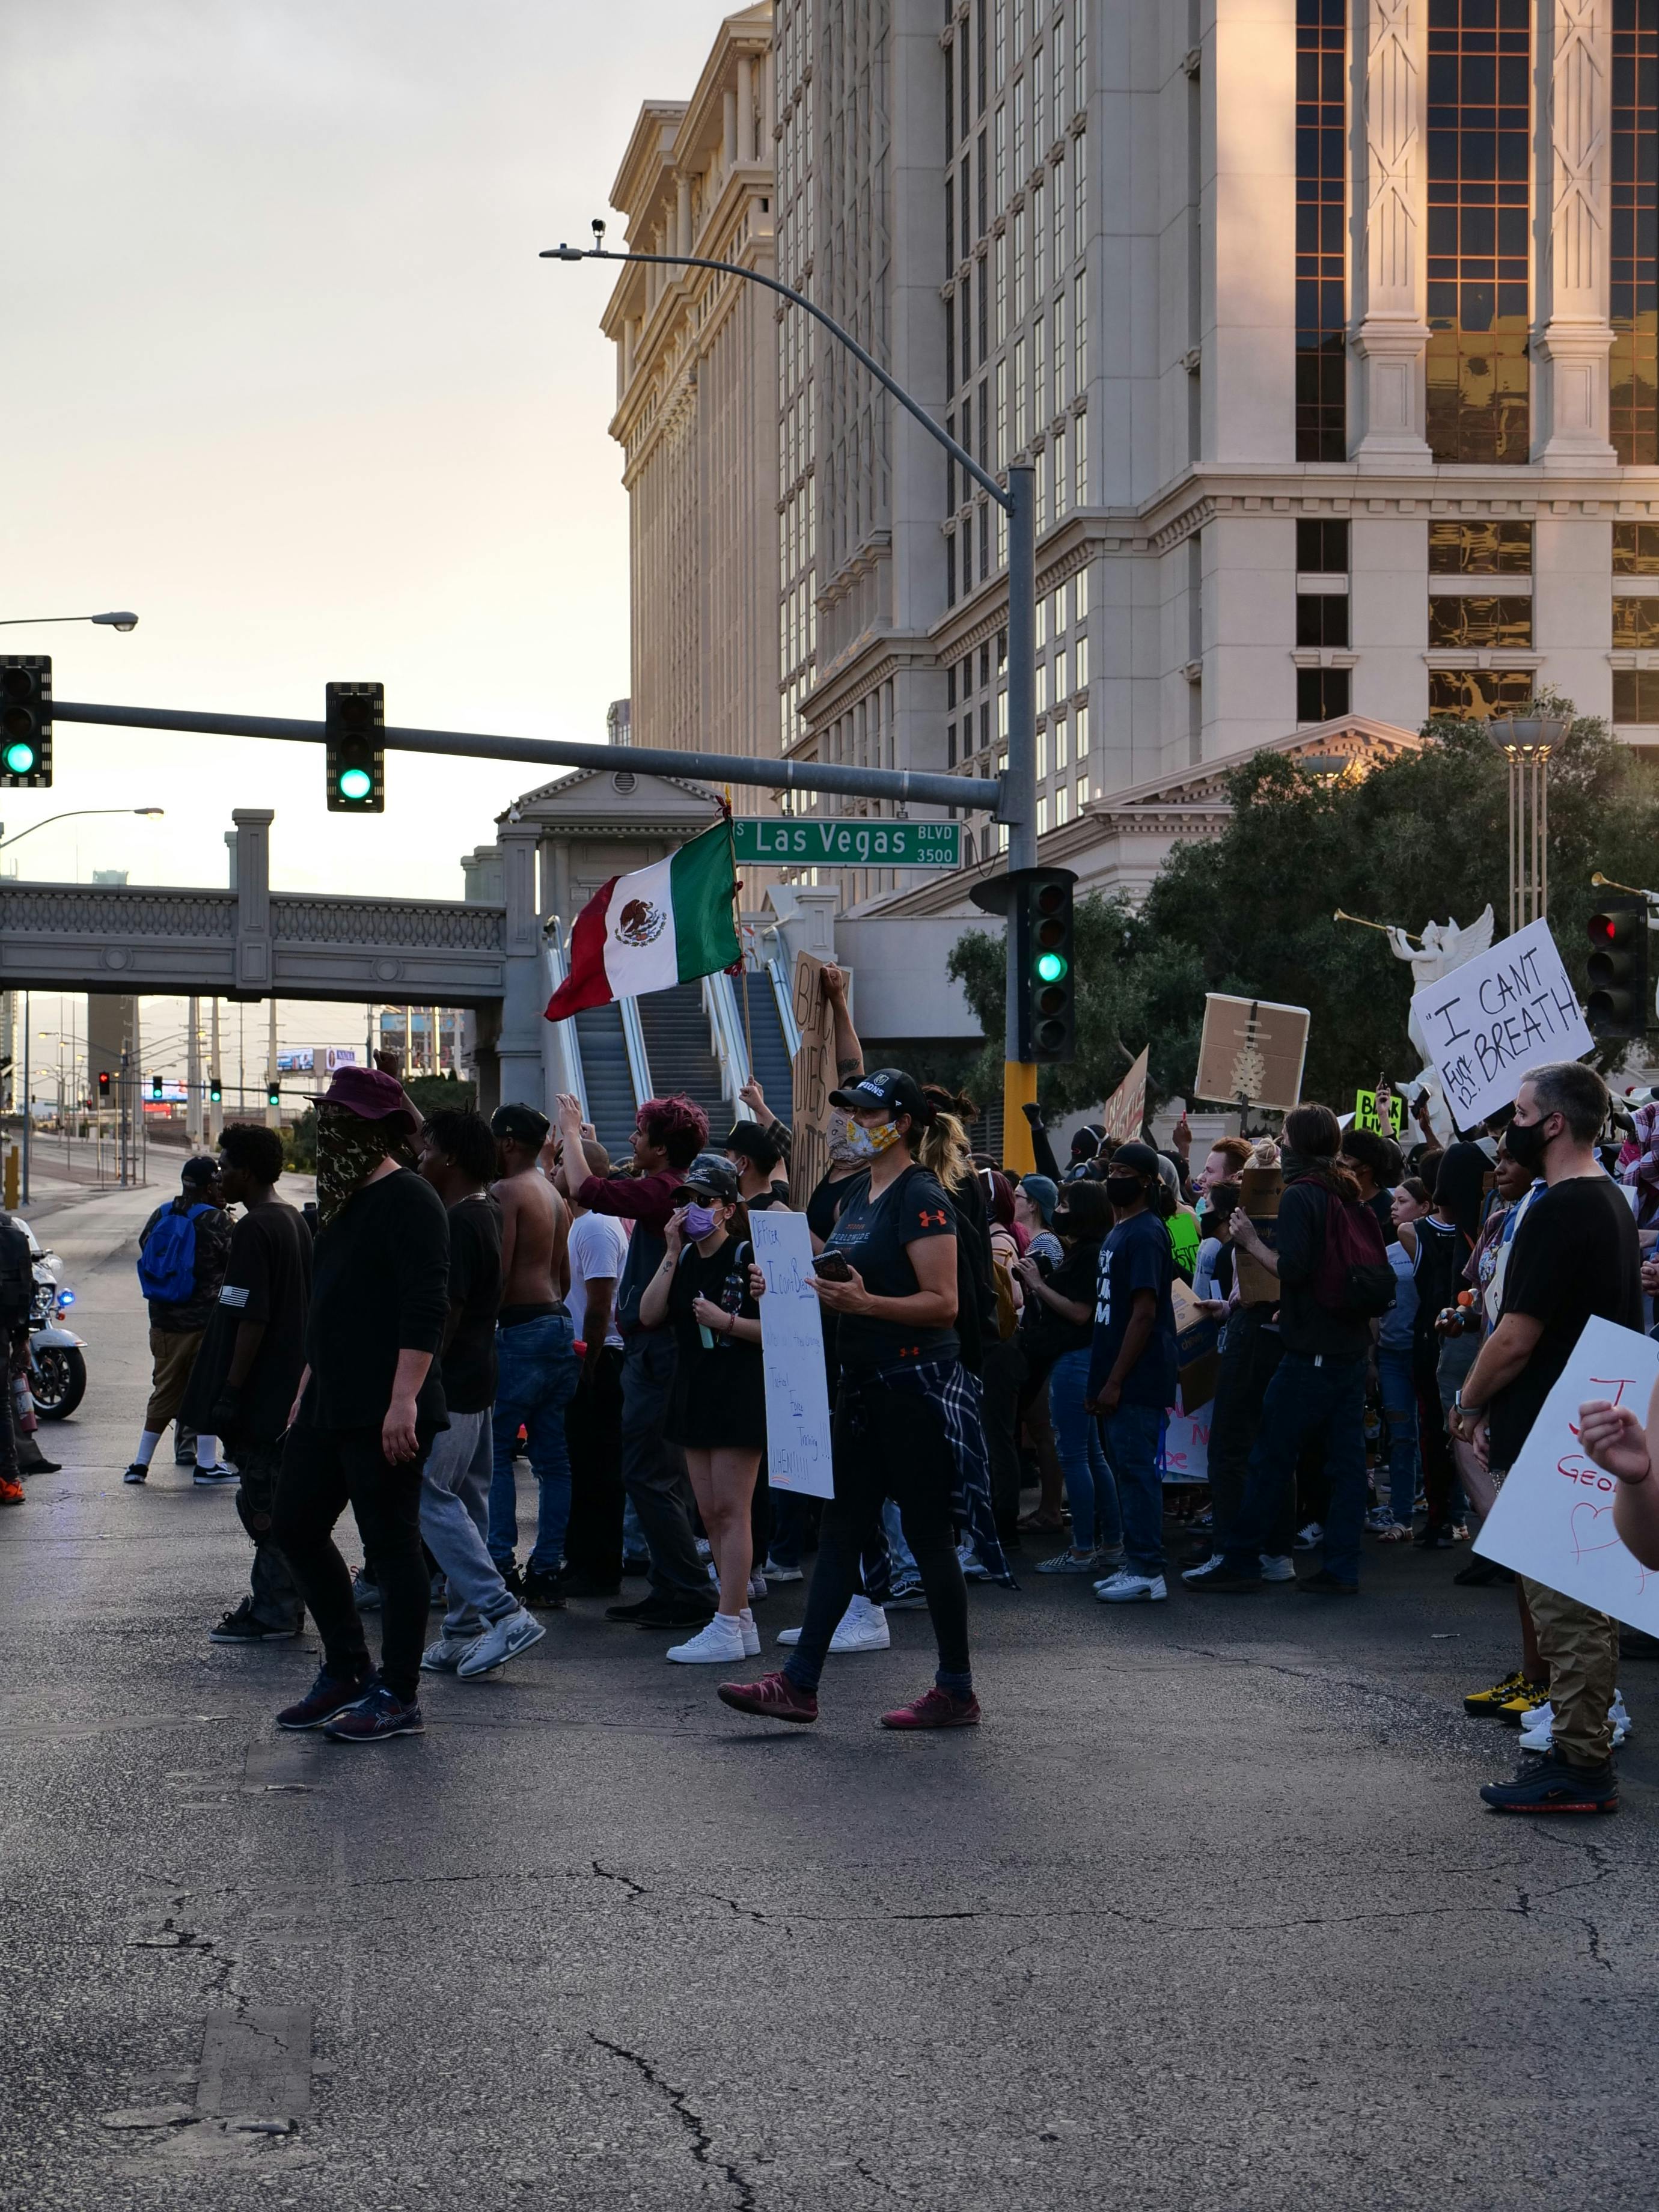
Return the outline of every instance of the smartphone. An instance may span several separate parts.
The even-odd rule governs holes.
[[[851,1279],[852,1270],[849,1262],[840,1251],[827,1249],[815,1257],[814,1272],[819,1279],[834,1282],[846,1282]]]

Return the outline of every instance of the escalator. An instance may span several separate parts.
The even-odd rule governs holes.
[[[759,1080],[768,1108],[783,1122],[791,1121],[793,1068],[771,976],[763,969],[732,979],[738,1020],[743,1026],[751,1072]]]
[[[704,1006],[701,985],[694,981],[643,995],[636,1000],[653,1094],[659,1097],[679,1092],[690,1097],[708,1114],[712,1140],[717,1144],[732,1125],[732,1113],[723,1095],[720,1065],[712,1048],[709,1018]]]
[[[623,1166],[631,1158],[631,1139],[636,1109],[623,1034],[620,1006],[615,1002],[581,1010],[573,1018],[590,1119],[614,1166]]]

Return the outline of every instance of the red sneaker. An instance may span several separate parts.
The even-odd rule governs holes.
[[[9,1478],[0,1478],[0,1507],[15,1505],[20,1505],[25,1502],[25,1492],[21,1481]]]
[[[750,1684],[728,1683],[719,1685],[718,1694],[721,1700],[734,1709],[757,1716],[799,1723],[814,1723],[817,1717],[817,1694],[799,1689],[780,1672],[773,1672]]]
[[[934,1686],[907,1706],[881,1715],[878,1725],[890,1729],[908,1730],[974,1726],[979,1724],[982,1712],[976,1697],[971,1694],[963,1700]]]

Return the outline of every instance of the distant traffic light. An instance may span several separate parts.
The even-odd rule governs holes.
[[[8,787],[49,787],[52,782],[51,707],[52,691],[52,663],[49,656],[0,656],[0,785]]]
[[[385,811],[384,751],[374,740],[384,726],[384,685],[380,683],[328,683],[325,688],[327,810],[355,812]]]
[[[1066,1060],[1073,1056],[1075,1030],[1073,951],[1073,874],[1069,871],[1037,868],[1011,872],[1012,920],[1016,929],[1020,982],[1016,1010],[1019,1060],[1024,1063]]]
[[[222,1103],[222,1085],[220,1077],[216,1073],[210,1077],[209,1086],[209,1097],[210,1103],[218,1104]]]
[[[109,1071],[104,1070],[99,1072],[97,1081],[99,1100],[100,1103],[107,1103],[110,1100],[112,1090],[112,1077]]]
[[[151,1093],[153,1100],[159,1101],[163,1097],[164,1083],[162,1076],[158,1073],[152,1076],[152,1087]]]
[[[267,1083],[266,1103],[269,1107],[276,1108],[280,1106],[281,1099],[280,1085],[276,1079],[273,1079]]]
[[[1649,950],[1646,902],[1639,897],[1609,902],[1603,909],[1590,917],[1586,926],[1589,950],[1587,968],[1589,990],[1586,1013],[1589,1030],[1600,1039],[1632,1039],[1644,1036],[1649,1024]]]

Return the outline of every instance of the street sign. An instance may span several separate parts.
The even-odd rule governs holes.
[[[888,821],[880,819],[767,820],[754,817],[732,817],[735,859],[738,863],[829,866],[840,865],[955,868],[960,866],[961,824],[954,823]]]

